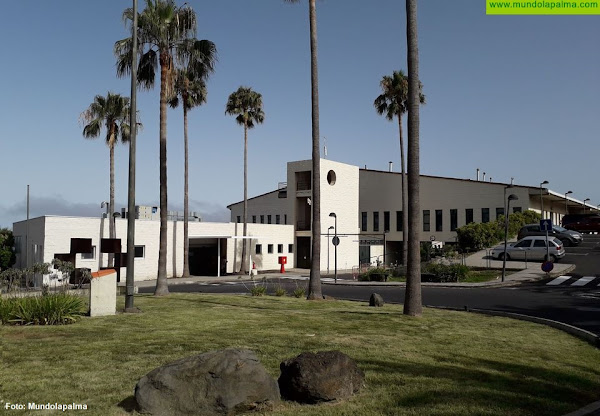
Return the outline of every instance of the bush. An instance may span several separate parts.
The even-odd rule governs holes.
[[[374,268],[370,269],[364,273],[361,273],[358,277],[358,281],[387,281],[388,278],[391,272],[387,269],[379,267],[380,268]]]
[[[266,286],[258,285],[257,285],[250,288],[250,292],[252,296],[263,296],[266,292]]]
[[[293,296],[297,298],[301,298],[306,296],[306,292],[304,288],[298,287],[293,292]]]
[[[85,312],[85,303],[81,297],[66,293],[54,293],[40,296],[20,297],[16,297],[0,299],[0,317],[2,324],[25,325],[61,325],[73,323],[79,319]]]
[[[468,266],[459,264],[454,264],[448,265],[437,263],[430,263],[423,268],[423,274],[432,276],[430,281],[441,283],[450,282],[458,282],[462,279],[466,278],[469,272]]]
[[[288,293],[287,292],[284,288],[280,287],[277,287],[275,290],[275,295],[279,297],[284,296]]]

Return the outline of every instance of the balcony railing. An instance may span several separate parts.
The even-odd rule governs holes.
[[[297,221],[296,228],[297,231],[309,231],[311,228],[311,222],[309,221]]]
[[[311,182],[309,181],[299,181],[295,184],[297,185],[296,187],[297,191],[310,191],[311,189]]]

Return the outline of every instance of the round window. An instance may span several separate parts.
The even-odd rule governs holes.
[[[327,175],[327,180],[329,184],[330,185],[334,185],[336,181],[336,175],[334,171],[332,170],[330,170]]]

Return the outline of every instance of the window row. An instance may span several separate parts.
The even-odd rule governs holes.
[[[138,245],[134,246],[134,257],[137,258],[145,258],[145,245]],[[96,258],[96,247],[94,244],[92,247],[92,251],[89,253],[81,253],[81,260],[95,260]],[[107,253],[102,253],[107,255],[109,254]]]
[[[255,254],[263,254],[262,251],[262,244],[256,244],[255,249]],[[274,245],[272,244],[268,244],[267,247],[267,251],[268,255],[273,253]],[[283,254],[284,249],[283,251],[284,245],[282,244],[278,244],[277,247],[277,253],[282,254]],[[288,244],[288,252],[289,254],[293,253],[293,244]]]
[[[390,220],[390,211],[383,211],[383,228],[380,227],[380,212],[374,211],[372,214],[372,229],[369,231],[368,222],[368,212],[361,212],[361,223],[360,225],[361,231],[386,232],[391,231]],[[443,210],[434,210],[435,231],[440,232],[444,231],[443,220]],[[431,210],[423,210],[422,219],[423,231],[427,232],[431,231]],[[458,209],[450,209],[450,231],[455,231],[458,227]],[[396,231],[403,232],[403,211],[396,211]],[[465,209],[465,225],[474,222],[474,209],[470,208]],[[481,222],[485,223],[490,221],[490,208],[481,208]],[[496,219],[504,215],[504,208],[496,208]],[[513,213],[522,211],[521,207],[513,207]]]
[[[273,224],[273,216],[275,221],[274,224],[282,224],[281,221],[281,215],[279,214],[274,215],[267,214],[269,215],[252,215],[252,223],[257,223],[257,216],[260,220],[260,224],[265,224],[265,216],[266,218],[266,223],[269,224]],[[287,224],[287,214],[283,214],[283,224]],[[242,223],[241,216],[237,216],[237,223]]]

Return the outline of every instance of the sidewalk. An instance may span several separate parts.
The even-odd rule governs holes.
[[[506,261],[506,270],[511,273],[505,276],[504,283],[499,278],[493,281],[478,283],[432,283],[422,282],[421,286],[444,287],[494,287],[515,285],[524,282],[539,280],[549,277],[554,277],[571,272],[575,269],[575,265],[563,263],[555,263],[553,271],[548,274],[541,270],[541,262]],[[168,278],[168,285],[202,283],[211,283],[241,281],[253,281],[258,282],[264,279],[307,279],[310,274],[310,269],[296,269],[292,268],[283,273],[275,271],[262,272],[255,276],[233,274],[222,276],[194,276],[187,278]],[[322,283],[326,285],[391,286],[406,286],[405,282],[360,282],[352,279],[352,270],[338,270],[337,284],[332,281],[334,277],[330,270],[330,274],[321,273]],[[486,250],[481,250],[465,258],[466,266],[502,270],[502,261],[488,258]],[[152,287],[156,286],[156,279],[141,281],[134,282],[136,287]],[[123,280],[117,284],[125,287],[125,281]]]

